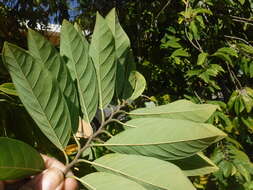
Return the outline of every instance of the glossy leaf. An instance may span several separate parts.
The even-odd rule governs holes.
[[[14,86],[13,83],[4,83],[0,85],[0,91],[4,92],[6,94],[11,95],[18,96],[18,95]]]
[[[183,190],[181,189],[193,190],[195,189],[189,180],[185,176],[179,168],[173,164],[154,158],[142,156],[133,155],[115,154],[110,154],[102,157],[98,159],[93,162],[93,166],[99,171],[104,172],[108,172],[128,178],[142,185],[148,190]]]
[[[52,76],[56,78],[59,84],[59,86],[65,97],[67,101],[69,109],[71,116],[72,123],[72,127],[74,134],[77,130],[78,124],[79,109],[78,111],[78,100],[77,93],[69,72],[64,61],[61,57],[59,53],[53,45],[41,35],[39,33],[29,29],[28,32],[28,45],[29,51],[39,64],[41,64],[45,66],[52,74]]]
[[[85,186],[90,190],[111,190],[115,189],[126,190],[145,190],[145,188],[137,183],[133,181],[126,178],[108,173],[102,172],[96,172],[83,177],[80,179],[81,183]]]
[[[194,155],[193,156],[178,160],[170,161],[171,162],[178,166],[178,167],[182,169],[186,176],[201,176],[209,174],[214,172],[218,170],[219,168],[209,159],[201,153],[198,153]]]
[[[38,126],[51,142],[56,145],[59,149],[64,150],[64,148],[67,144],[69,140],[71,132],[71,121],[70,114],[68,108],[67,103],[60,89],[59,85],[48,70],[40,64],[30,55],[24,50],[18,47],[8,43],[5,43],[3,50],[3,54],[5,62],[5,64],[9,71],[12,78],[14,84],[21,100],[27,110]]]
[[[113,97],[115,88],[116,73],[115,54],[115,43],[113,35],[104,18],[98,13],[97,14],[96,23],[90,47],[89,53],[94,63],[97,76],[98,83],[99,99],[99,108],[102,109],[106,107],[111,101]]]
[[[118,134],[99,146],[105,146],[109,149],[115,152],[121,153],[132,154],[137,154],[154,157],[165,160],[175,160],[185,158],[193,155],[202,150],[206,148],[213,143],[219,141],[227,135],[215,127],[209,124],[202,124],[189,121],[185,120],[181,120],[161,118],[140,118],[128,121],[126,124],[131,126],[135,126],[136,128],[124,131]]]
[[[174,119],[182,119],[189,120],[197,122],[205,122],[213,113],[217,108],[217,106],[216,105],[206,104],[195,104],[187,100],[180,100],[164,105],[151,108],[143,108],[137,109],[129,113],[131,117],[158,117]]]
[[[16,140],[4,137],[0,137],[0,150],[1,154],[0,159],[0,180],[11,180],[23,178],[36,174],[40,172],[44,169],[44,162],[42,158],[38,152],[33,148],[27,144],[26,144],[21,141]]]
[[[72,24],[65,20],[64,19],[61,31],[61,40],[60,47],[61,55],[66,57],[68,61],[67,65],[71,72],[73,78],[76,82],[78,89],[80,102],[84,120],[90,122],[94,118],[98,105],[98,89],[96,75],[94,66],[91,59],[88,54],[89,50],[89,45],[87,41],[81,32],[76,29]]]

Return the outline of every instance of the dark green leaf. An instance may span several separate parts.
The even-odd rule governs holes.
[[[40,172],[44,169],[44,162],[42,158],[38,152],[30,146],[20,141],[4,137],[0,137],[0,153],[1,151],[0,160],[0,180],[12,180],[17,179],[24,178],[28,176],[34,175]]]

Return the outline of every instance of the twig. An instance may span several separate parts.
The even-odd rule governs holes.
[[[232,18],[233,21],[247,24],[253,26],[253,23],[248,22],[243,20],[233,19]]]
[[[253,19],[250,19],[236,16],[231,15],[230,17],[235,19],[242,20],[250,22],[253,22]]]
[[[195,96],[197,97],[201,104],[204,103],[197,93],[198,92],[194,91]]]
[[[112,135],[107,131],[105,130],[101,130],[101,133],[103,133],[110,137],[110,138],[114,136]]]
[[[196,43],[198,46],[201,52],[203,52],[203,50],[198,40],[195,39]]]
[[[89,137],[85,144],[77,153],[74,159],[68,164],[67,163],[66,167],[64,171],[65,176],[69,170],[77,163],[79,158],[84,151],[91,146],[91,141],[99,135],[103,131],[104,127],[110,123],[116,121],[113,118],[115,115],[122,112],[122,110],[119,110],[125,106],[126,102],[125,101],[121,104],[123,105],[118,106],[116,110],[112,113],[111,114],[109,118],[105,121],[105,118],[102,118],[102,120],[101,124],[99,128],[94,134]],[[104,111],[102,110],[101,110],[102,112]]]
[[[193,46],[194,47],[200,52],[203,52],[203,50],[202,50],[195,44],[193,42],[190,38],[188,34],[187,28],[185,23],[185,27],[184,27],[185,29],[185,33],[188,40]]]
[[[64,154],[65,159],[65,163],[66,165],[69,164],[69,159],[67,154],[64,149],[63,151],[62,149],[62,153]]]
[[[223,36],[226,38],[228,38],[242,41],[248,45],[250,45],[250,43],[243,39],[239,37],[232,36],[226,35]]]
[[[162,12],[168,7],[171,2],[171,0],[168,0],[166,4],[164,6],[159,12],[155,18],[156,19],[158,19]]]

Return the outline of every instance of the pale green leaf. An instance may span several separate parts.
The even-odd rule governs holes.
[[[207,121],[209,117],[213,114],[217,107],[216,105],[206,104],[195,104],[187,100],[179,100],[165,105],[164,105],[151,108],[143,108],[137,109],[129,113],[131,117],[159,117],[175,119],[182,119],[189,120],[197,122],[203,122]]]
[[[170,161],[171,162],[178,166],[178,167],[182,169],[186,176],[201,176],[209,174],[214,172],[218,170],[219,168],[209,159],[201,153],[198,153],[194,155],[193,156],[178,160]]]
[[[117,63],[116,83],[116,89],[117,97],[121,98],[121,95],[124,88],[125,82],[125,81],[129,75],[128,71],[127,73],[127,64],[132,64],[128,62],[128,57],[131,50],[130,49],[130,41],[127,35],[121,26],[119,22],[118,17],[114,7],[109,13],[106,17],[106,19],[107,23],[111,30],[114,36],[115,40],[115,48]]]
[[[59,149],[64,150],[64,148],[67,144],[69,140],[71,132],[71,119],[66,100],[65,99],[56,80],[52,77],[51,73],[42,65],[38,63],[35,59],[24,50],[14,45],[7,43],[5,43],[3,50],[4,62],[9,71],[14,84],[21,100],[27,110],[38,126],[51,142],[55,144]]]
[[[80,180],[82,184],[90,190],[145,190],[145,188],[137,183],[124,177],[119,176],[108,173],[102,172],[96,172],[83,177]]]
[[[197,65],[203,65],[205,62],[208,56],[208,53],[203,52],[198,55]]]
[[[96,22],[94,32],[92,36],[92,41],[91,41],[89,53],[94,63],[97,76],[99,96],[99,108],[102,109],[106,107],[111,101],[113,97],[115,88],[116,74],[115,51],[115,43],[113,35],[107,23],[103,17],[97,12]]]
[[[171,163],[154,158],[142,156],[133,155],[115,154],[108,154],[98,159],[93,162],[93,166],[99,171],[104,172],[109,172],[114,174],[123,176],[132,180],[140,184],[149,190],[180,190],[184,189],[191,190],[195,190],[195,189],[189,180],[185,176],[181,170],[178,167]]]
[[[146,81],[142,74],[141,74],[137,71],[133,71],[130,73],[129,80],[129,84],[125,86],[123,97],[123,99],[135,100],[137,98],[142,94],[145,89],[146,85]]]
[[[38,152],[33,148],[29,145],[26,144],[21,141],[16,140],[4,137],[0,137],[0,150],[1,154],[0,159],[0,180],[11,180],[23,178],[33,175],[34,175],[40,172],[44,169],[44,162],[42,158]]]
[[[121,153],[132,154],[137,154],[149,156],[154,157],[165,160],[173,160],[180,159],[191,156],[205,149],[210,145],[220,140],[227,135],[217,128],[209,124],[205,124],[197,123],[185,120],[181,120],[161,118],[142,118],[138,119],[132,119],[125,124],[136,128],[128,130],[122,132],[114,136],[107,141],[103,144],[99,144],[96,146],[105,146],[109,149],[115,152]]]
[[[78,89],[81,108],[85,121],[90,122],[94,118],[98,105],[98,89],[96,75],[94,66],[91,59],[88,54],[89,50],[89,45],[87,41],[80,31],[77,30],[72,24],[65,20],[64,20],[62,25],[61,32],[60,51],[62,56],[65,56],[68,60],[67,66],[71,71],[73,78],[76,82]]]
[[[61,57],[59,53],[53,45],[41,35],[39,33],[29,29],[28,32],[28,45],[29,51],[34,58],[35,58],[37,63],[44,65],[52,74],[52,76],[56,78],[59,84],[59,86],[64,95],[66,100],[67,100],[68,105],[71,116],[72,123],[72,127],[74,134],[77,130],[78,126],[78,118],[79,114],[78,105],[78,98],[77,94],[76,89],[72,80],[69,72],[64,61]]]
[[[11,95],[18,96],[18,95],[15,88],[13,83],[4,83],[0,85],[0,91],[4,92],[6,94]]]

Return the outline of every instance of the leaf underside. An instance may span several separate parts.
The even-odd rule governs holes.
[[[95,66],[97,77],[98,82],[99,100],[99,108],[102,109],[106,107],[111,101],[113,97],[115,88],[116,75],[115,52],[115,43],[113,35],[104,18],[97,12],[97,17],[94,32],[92,36],[92,39],[89,52]]]
[[[64,61],[61,57],[59,53],[53,45],[41,35],[39,33],[29,29],[28,34],[28,45],[29,51],[33,56],[36,60],[38,62],[43,65],[51,72],[53,77],[55,77],[59,84],[59,86],[61,90],[65,96],[71,116],[72,126],[73,132],[74,134],[77,130],[78,126],[78,117],[79,113],[78,106],[78,100],[77,93],[69,72]]]
[[[114,189],[127,190],[144,190],[146,189],[137,183],[126,178],[108,173],[102,172],[95,172],[97,173],[93,173],[81,178],[81,180],[82,184],[86,186],[89,190],[110,190]]]
[[[165,105],[164,105],[151,108],[143,108],[137,109],[131,112],[130,111],[130,116],[134,118],[137,117],[158,117],[174,119],[183,119],[192,121],[197,122],[204,122],[208,120],[208,119],[213,113],[217,108],[217,106],[216,105],[206,104],[195,104],[187,100],[179,100]]]
[[[108,154],[94,161],[93,165],[98,171],[103,172],[107,172],[122,176],[130,179],[140,184],[144,187],[149,190],[183,190],[181,189],[193,190],[195,189],[189,180],[185,176],[181,170],[178,167],[171,163],[154,158],[142,156],[133,155],[115,154]]]
[[[81,32],[77,29],[78,27],[75,28],[72,24],[65,20],[64,19],[61,31],[61,40],[60,47],[61,55],[67,59],[67,65],[70,71],[71,71],[72,77],[76,82],[79,94],[79,98],[82,112],[84,121],[91,122],[95,115],[98,105],[98,93],[97,80],[94,66],[90,57],[89,56],[89,45],[87,41]]]
[[[41,130],[48,138],[56,146],[63,151],[69,140],[71,132],[71,121],[70,114],[68,108],[67,103],[60,89],[58,82],[52,77],[50,72],[42,65],[39,63],[30,55],[24,50],[14,45],[7,43],[5,43],[3,50],[4,62],[9,71],[14,84],[21,100],[23,104],[33,119]]]
[[[185,158],[191,156],[204,149],[226,136],[223,132],[213,126],[209,124],[202,124],[189,121],[185,120],[181,120],[160,118],[144,118],[140,119],[136,119],[128,121],[126,124],[136,128],[130,129],[122,132],[113,137],[100,146],[105,146],[109,149],[115,152],[129,154],[136,154],[150,156],[158,158],[164,160],[173,160]]]

